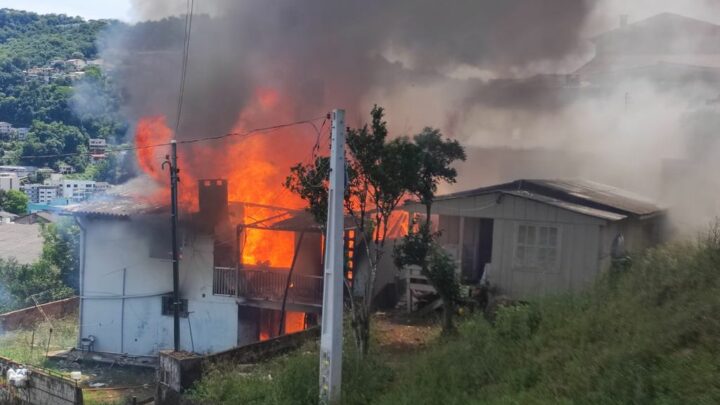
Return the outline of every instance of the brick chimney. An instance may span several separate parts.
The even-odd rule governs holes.
[[[228,214],[228,183],[226,179],[203,179],[198,181],[198,191],[199,207],[198,218],[207,228],[211,230],[222,221],[227,220]]]

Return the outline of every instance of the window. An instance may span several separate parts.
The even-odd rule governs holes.
[[[515,262],[517,266],[525,267],[544,268],[552,268],[556,266],[558,262],[559,250],[559,231],[557,227],[529,225],[520,225],[518,228],[515,253]]]
[[[174,316],[173,305],[173,299],[172,295],[162,295],[162,316]],[[188,299],[180,299],[180,309],[179,307],[180,317],[188,317]]]

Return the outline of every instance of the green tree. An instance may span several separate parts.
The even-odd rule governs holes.
[[[71,288],[77,292],[79,288],[79,248],[80,230],[78,226],[69,219],[61,219],[56,223],[52,223],[44,225],[41,231],[44,243],[41,258],[42,261],[51,265],[58,269],[61,281],[67,286]]]
[[[363,355],[368,354],[370,339],[370,316],[373,309],[374,290],[379,261],[383,257],[390,215],[410,190],[410,182],[417,175],[416,148],[405,136],[388,141],[388,131],[383,108],[374,106],[371,112],[371,123],[360,128],[348,129],[346,146],[348,182],[345,198],[345,210],[354,220],[360,244],[364,247],[369,264],[366,274],[362,274],[360,269],[355,269],[356,275],[351,299],[352,325],[358,351]],[[327,158],[321,158],[308,165],[295,165],[284,185],[308,203],[308,210],[323,224],[327,214],[327,196],[329,167]]]
[[[0,190],[0,206],[4,210],[11,213],[20,215],[26,213],[28,205],[29,200],[26,194],[20,191],[14,190],[10,190],[4,191]]]
[[[423,131],[412,138],[419,154],[418,160],[420,164],[416,182],[412,186],[410,190],[426,208],[426,222],[430,221],[431,208],[440,182],[451,184],[456,183],[457,171],[452,165],[457,161],[465,161],[466,155],[463,147],[456,140],[444,139],[440,131],[426,126]]]
[[[0,259],[0,282],[5,292],[5,306],[15,309],[32,305],[36,302],[42,303],[69,297],[74,292],[62,282],[59,268],[43,260],[30,264],[20,264],[13,259]]]
[[[453,315],[460,297],[460,284],[457,275],[456,264],[452,257],[440,246],[436,244],[431,247],[430,252],[427,269],[425,271],[425,275],[436,290],[443,301],[443,333],[447,334],[451,334],[455,332],[455,328],[453,320]]]
[[[416,179],[410,186],[410,192],[416,196],[421,204],[425,206],[425,219],[422,224],[415,224],[401,242],[396,245],[394,251],[394,262],[400,269],[409,266],[418,266],[422,274],[426,276],[443,300],[444,308],[443,329],[445,333],[450,333],[454,330],[452,316],[456,302],[454,292],[459,290],[459,282],[455,276],[455,267],[453,261],[447,261],[436,242],[438,234],[432,232],[431,216],[432,208],[439,184],[443,182],[451,184],[456,182],[457,171],[452,165],[457,161],[463,161],[467,158],[464,149],[456,140],[444,139],[439,130],[427,127],[413,138],[416,148],[418,167]],[[452,267],[453,276],[446,274],[448,266]]]
[[[22,146],[20,160],[24,164],[42,167],[50,166],[57,170],[61,161],[72,166],[78,171],[83,171],[89,162],[88,155],[77,155],[76,153],[88,152],[89,136],[77,127],[66,125],[60,122],[45,123],[38,121],[34,121],[29,133],[27,141]],[[59,159],[57,155],[65,155]]]

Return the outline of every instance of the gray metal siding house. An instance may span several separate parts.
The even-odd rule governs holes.
[[[544,294],[579,290],[591,283],[601,271],[610,266],[612,242],[622,234],[625,249],[630,252],[639,251],[660,242],[665,212],[648,200],[602,184],[577,180],[519,180],[514,182],[442,196],[436,199],[431,211],[443,233],[439,242],[458,260],[458,268],[462,281],[467,284],[476,284],[483,280],[499,289],[501,293],[516,300]],[[418,215],[424,213],[424,207],[416,203],[409,203],[403,208]]]

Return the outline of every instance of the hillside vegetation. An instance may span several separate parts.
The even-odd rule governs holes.
[[[98,43],[106,29],[121,24],[110,20],[85,20],[81,18],[52,14],[45,15],[9,9],[0,9],[0,121],[10,123],[16,128],[27,128],[29,132],[24,140],[0,135],[0,163],[30,165],[57,169],[66,163],[88,178],[112,182],[126,180],[125,173],[117,173],[116,167],[122,165],[115,156],[94,165],[87,156],[71,156],[78,152],[88,152],[88,139],[103,138],[112,144],[122,142],[128,126],[120,111],[120,90],[103,69],[101,61],[84,67],[69,67],[66,60],[79,60],[91,62],[99,57]],[[53,73],[36,73],[43,69],[49,70]],[[52,157],[36,158],[48,155]]]
[[[357,364],[351,353],[345,363],[344,403],[403,404],[582,404],[720,403],[720,232],[717,228],[698,241],[675,243],[647,252],[622,273],[607,273],[588,291],[582,294],[544,298],[525,305],[501,308],[492,324],[480,315],[474,315],[461,324],[458,337],[436,341],[428,350],[388,362],[388,353],[375,352],[367,364]],[[317,351],[313,347],[262,366],[249,374],[228,367],[208,373],[192,396],[202,403],[294,404],[315,402],[317,397]]]

